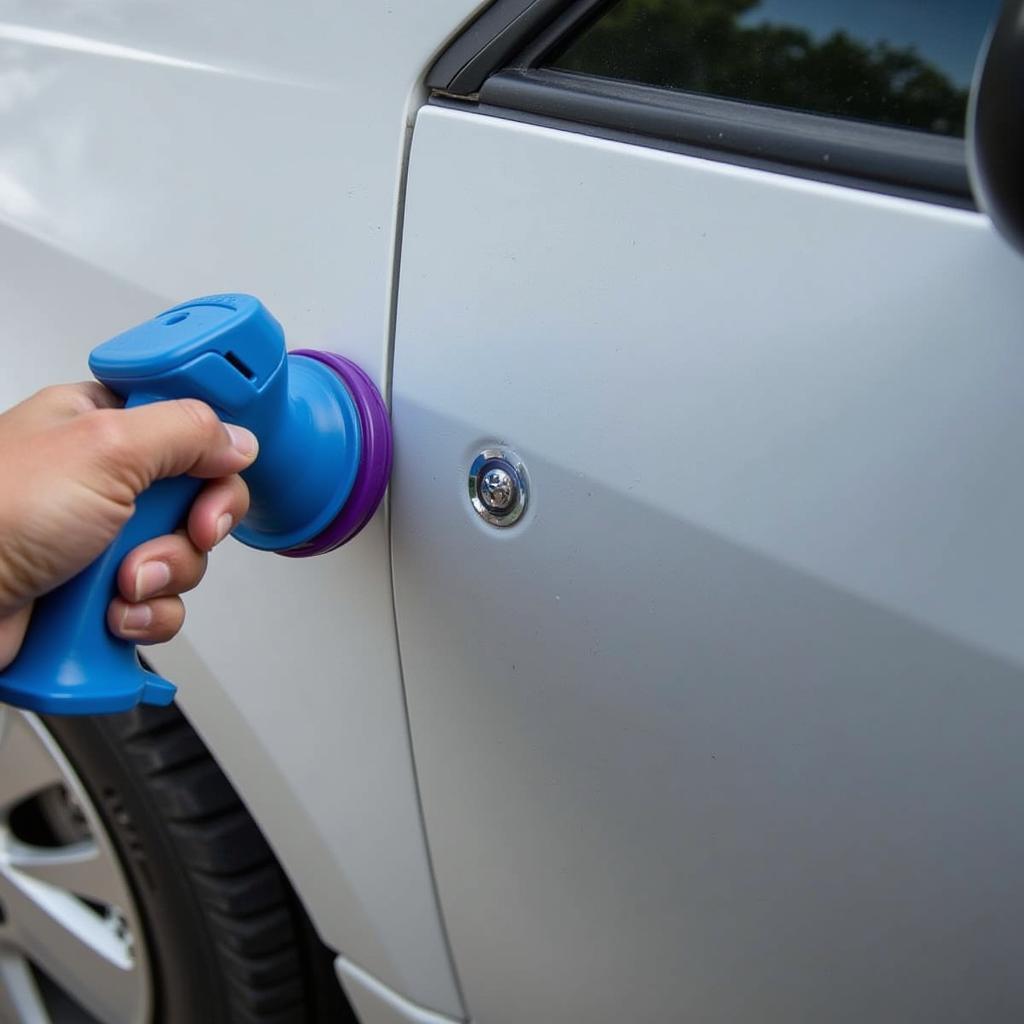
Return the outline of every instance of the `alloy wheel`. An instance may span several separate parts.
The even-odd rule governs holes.
[[[115,848],[94,803],[51,734],[37,716],[10,708],[0,708],[0,1020],[30,1024],[144,1024],[152,1010],[152,983],[141,917]]]

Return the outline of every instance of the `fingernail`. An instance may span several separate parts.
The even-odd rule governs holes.
[[[135,600],[140,601],[153,596],[168,584],[171,578],[171,572],[169,566],[161,561],[149,561],[142,564],[137,571],[135,581]]]
[[[233,516],[229,513],[224,513],[217,519],[216,524],[214,545],[219,544],[229,533],[234,523]]]
[[[122,617],[121,626],[124,631],[135,631],[143,629],[150,625],[153,615],[151,607],[147,604],[137,604],[127,606]]]
[[[246,428],[233,424],[224,423],[232,446],[242,454],[250,458],[254,457],[258,451],[258,442],[256,436]]]

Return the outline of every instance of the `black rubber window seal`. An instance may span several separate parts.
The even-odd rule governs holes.
[[[426,76],[426,86],[432,91],[464,97],[475,95],[489,74],[504,66],[543,32],[568,7],[572,6],[572,0],[498,0],[483,11],[477,19],[442,52]]]
[[[962,198],[970,198],[964,141],[879,125],[849,121],[622,82],[545,69],[502,71],[488,78],[479,92],[480,102],[491,107],[513,109],[568,122],[683,143],[724,153],[733,153],[781,164],[786,164]]]

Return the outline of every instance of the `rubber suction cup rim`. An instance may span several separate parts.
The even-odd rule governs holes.
[[[362,457],[350,495],[336,518],[326,529],[310,540],[279,553],[291,557],[309,557],[333,550],[355,537],[372,518],[385,494],[391,471],[393,448],[390,418],[382,397],[372,379],[356,364],[343,356],[319,350],[300,349],[289,354],[314,359],[329,368],[342,380],[357,408],[362,436]]]

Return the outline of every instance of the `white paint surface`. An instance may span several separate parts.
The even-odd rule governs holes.
[[[337,974],[352,1007],[362,1024],[458,1024],[454,1019],[425,1009],[396,994],[366,972],[343,957],[338,957],[335,965]]]
[[[451,110],[428,108],[417,118],[407,196],[394,384],[398,444],[393,526],[398,625],[425,819],[445,917],[470,1012],[485,1024],[700,1021],[739,1024],[1015,1020],[1024,1016],[1022,913],[1024,723],[1024,476],[1020,473],[1024,417],[1024,264],[978,215]],[[529,470],[533,502],[522,523],[503,533],[484,525],[468,507],[464,476],[477,449],[497,440],[516,448]]]

